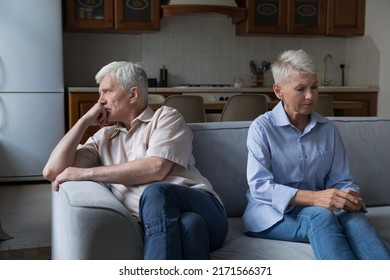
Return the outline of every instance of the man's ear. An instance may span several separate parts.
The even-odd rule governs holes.
[[[140,95],[140,89],[136,86],[132,87],[131,87],[129,91],[130,97],[130,103],[133,103],[137,101]]]
[[[283,96],[282,91],[280,86],[276,84],[273,84],[273,90],[277,98],[281,100],[283,99]]]

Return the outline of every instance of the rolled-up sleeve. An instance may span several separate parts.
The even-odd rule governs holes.
[[[274,176],[271,170],[271,156],[267,138],[265,134],[259,126],[252,126],[248,132],[247,144],[248,150],[247,179],[253,199],[259,202],[273,207],[274,209],[283,214],[289,206],[291,200],[295,195],[298,190],[294,188],[285,185],[274,183]]]
[[[159,117],[155,118],[154,122],[156,122],[155,128],[151,134],[148,144],[148,148],[146,152],[146,157],[155,156],[167,159],[184,167],[188,167],[192,152],[192,134],[186,124],[184,119],[180,115],[178,111],[170,109],[169,107],[166,107],[162,110],[155,113],[157,114],[161,113]]]

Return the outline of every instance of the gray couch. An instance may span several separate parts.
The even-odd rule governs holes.
[[[314,259],[310,244],[250,238],[241,233],[241,216],[246,205],[245,193],[248,188],[245,175],[247,154],[246,143],[247,132],[250,122],[221,122],[217,123],[189,124],[194,133],[193,150],[197,167],[210,181],[223,200],[229,217],[230,229],[225,245],[220,249],[211,253],[212,259],[296,259]],[[53,259],[142,259],[142,230],[123,205],[122,206],[104,185],[91,182],[69,182],[62,185],[59,193],[53,193],[52,252]],[[360,187],[368,209],[367,215],[389,247],[390,244],[390,119],[368,118],[349,118],[335,117],[334,120],[342,136],[353,174]]]

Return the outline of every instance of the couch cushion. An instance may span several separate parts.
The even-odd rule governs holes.
[[[248,128],[251,122],[244,122],[214,122],[198,124],[188,124],[194,133],[193,146],[193,152],[198,170],[210,181],[213,186],[215,191],[219,194],[225,206],[228,216],[241,217],[246,206],[246,199],[245,194],[248,189],[246,177],[247,152],[246,141]]]
[[[356,118],[350,118],[343,117],[339,118],[331,118],[335,123],[339,130],[345,147],[350,164],[352,174],[356,182],[361,188],[361,194],[365,201],[367,206],[371,206],[390,205],[390,146],[389,142],[390,136],[390,119],[381,119],[376,117]]]
[[[389,216],[390,210],[390,206],[382,206],[378,207],[367,207],[368,213],[366,214],[369,219],[371,223],[376,229],[388,247],[389,249],[390,247],[390,220]]]
[[[307,260],[314,259],[314,255],[311,247],[309,243],[305,243],[284,241],[266,239],[249,237],[245,235],[241,232],[242,224],[242,220],[239,218],[229,218],[229,223],[230,227],[228,235],[224,245],[221,249],[211,252],[211,258],[217,260],[227,259],[244,260],[249,260],[253,259],[258,260]]]

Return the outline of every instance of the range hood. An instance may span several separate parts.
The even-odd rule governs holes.
[[[246,19],[246,8],[242,8],[237,6],[235,0],[170,0],[168,4],[161,6],[162,10],[162,16],[175,16],[187,14],[192,13],[217,13],[226,15],[232,18],[232,23],[237,23],[242,21]]]

